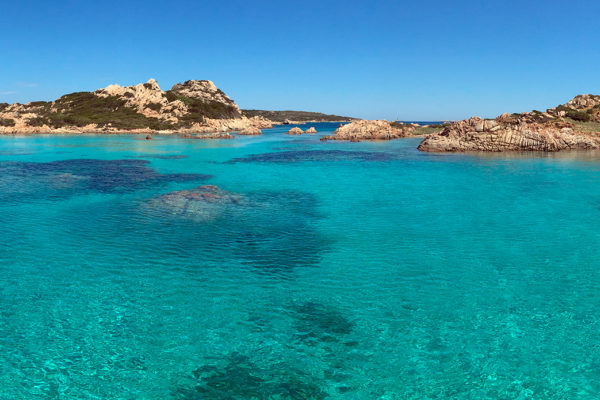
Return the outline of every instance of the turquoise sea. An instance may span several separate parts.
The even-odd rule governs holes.
[[[600,386],[600,155],[594,153],[479,155],[419,153],[419,138],[380,143],[319,142],[320,135],[333,132],[337,124],[317,124],[317,136],[286,136],[287,126],[268,129],[262,136],[208,141],[161,137],[146,141],[134,136],[50,136],[0,137],[0,399],[598,399]]]

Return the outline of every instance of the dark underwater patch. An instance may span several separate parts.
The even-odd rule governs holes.
[[[13,151],[0,151],[0,156],[13,156],[30,155],[35,154],[31,152]]]
[[[354,328],[354,323],[342,313],[333,307],[314,301],[310,301],[303,303],[294,305],[291,310],[295,321],[295,326],[297,330],[296,336],[302,340],[329,342],[344,340],[345,336],[351,333]]]
[[[149,200],[141,209],[153,223],[161,223],[164,229],[171,229],[179,244],[200,251],[207,249],[203,259],[220,255],[252,268],[257,272],[286,275],[296,267],[318,266],[322,254],[329,248],[329,242],[318,233],[315,227],[316,221],[322,217],[317,211],[317,202],[314,196],[306,193],[293,191],[271,192],[232,193],[211,185],[206,185],[189,190],[172,192]]]
[[[251,360],[248,356],[240,354],[234,354],[227,357],[224,366],[210,365],[203,365],[192,372],[196,384],[189,387],[177,388],[173,394],[176,399],[183,400],[208,399],[216,400],[243,399],[255,399],[259,400],[278,399],[304,399],[319,400],[327,398],[328,394],[321,388],[319,379],[309,374],[298,370],[293,366],[278,362],[273,365],[263,366]]]
[[[169,154],[164,155],[156,154],[143,154],[138,156],[138,158],[154,159],[169,160],[184,159],[188,157],[184,155],[173,154],[169,155]]]
[[[148,166],[149,161],[141,160],[108,160],[86,159],[73,159],[64,161],[42,162],[0,162],[0,200],[28,200],[18,196],[30,196],[35,198],[54,197],[62,197],[81,193],[92,192],[110,193],[131,191],[168,182],[176,182],[195,181],[208,179],[211,175],[195,174],[161,174]]]
[[[227,163],[236,163],[240,162],[247,163],[285,163],[308,162],[351,161],[365,161],[376,162],[393,160],[397,158],[393,154],[382,152],[352,151],[333,150],[302,150],[298,151],[286,151],[257,154],[239,158],[232,159]]]

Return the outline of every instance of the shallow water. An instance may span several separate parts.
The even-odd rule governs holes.
[[[600,393],[600,184],[600,156],[590,153],[562,155],[436,155],[416,152],[419,138],[382,143],[338,143],[318,141],[336,125],[319,123],[317,136],[286,136],[284,127],[266,130],[264,136],[208,141],[159,137],[149,142],[126,136],[0,137],[0,378],[0,399],[593,399]]]

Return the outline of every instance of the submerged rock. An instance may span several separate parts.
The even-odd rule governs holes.
[[[289,135],[301,135],[303,133],[302,129],[298,127],[295,127],[291,129],[286,133]]]
[[[255,361],[248,356],[237,353],[233,353],[223,358],[219,363],[203,365],[192,372],[196,384],[186,387],[179,388],[174,394],[175,398],[188,399],[255,399],[259,400],[276,399],[302,399],[321,400],[327,398],[328,394],[322,389],[323,382],[317,377],[303,371],[299,371],[296,366],[286,364],[280,360]]]
[[[323,141],[330,140],[345,140],[355,142],[366,140],[388,140],[407,137],[416,129],[414,125],[387,121],[383,120],[358,120],[345,125],[340,125],[336,130],[333,135],[326,136],[320,139]]]
[[[158,212],[187,218],[198,221],[205,221],[212,220],[222,215],[229,207],[238,206],[245,203],[244,197],[240,195],[231,193],[221,189],[213,185],[203,185],[193,189],[176,191],[158,197],[151,200],[147,206]]]
[[[301,150],[299,151],[284,151],[251,155],[241,158],[232,159],[227,163],[248,162],[271,163],[291,163],[300,162],[321,161],[325,162],[332,161],[350,161],[354,160],[367,161],[387,161],[396,159],[396,156],[390,153],[380,152],[354,151],[332,150]]]
[[[313,267],[317,266],[324,251],[329,247],[330,241],[315,230],[315,220],[320,218],[316,206],[317,201],[311,194],[287,191],[279,192],[263,191],[241,194],[229,192],[214,186],[201,186],[194,189],[171,192],[154,198],[142,205],[140,209],[149,220],[162,225],[166,229],[171,229],[181,243],[187,243],[198,251],[202,248],[207,251],[206,257],[229,257],[251,268],[256,272],[276,275],[282,279],[288,279],[292,271],[298,267]],[[218,262],[227,262],[228,258],[220,258]],[[221,249],[218,253],[213,252],[214,247]]]
[[[314,301],[310,301],[305,303],[293,306],[293,310],[296,321],[297,336],[302,339],[309,340],[316,340],[328,342],[340,340],[346,335],[350,334],[354,327],[354,322],[349,319],[339,311],[329,306]]]

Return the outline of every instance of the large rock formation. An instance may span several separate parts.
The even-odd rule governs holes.
[[[579,95],[564,105],[549,109],[545,112],[534,111],[520,114],[504,114],[492,120],[486,120],[476,117],[454,123],[448,126],[440,132],[427,136],[420,145],[418,149],[422,151],[437,152],[456,152],[479,151],[495,152],[506,151],[555,151],[575,149],[600,149],[600,96],[588,95]]]
[[[145,83],[129,86],[111,85],[93,92],[79,92],[66,95],[52,102],[32,102],[25,104],[0,104],[0,134],[39,133],[143,133],[220,132],[237,131],[255,127],[262,129],[272,127],[272,122],[260,116],[249,118],[243,115],[236,103],[211,82],[192,80],[176,84],[170,90],[162,91],[156,80],[152,79]]]
[[[320,140],[346,140],[356,142],[364,140],[388,140],[407,137],[416,129],[416,125],[380,120],[358,120],[337,128],[333,135],[325,136]]]

